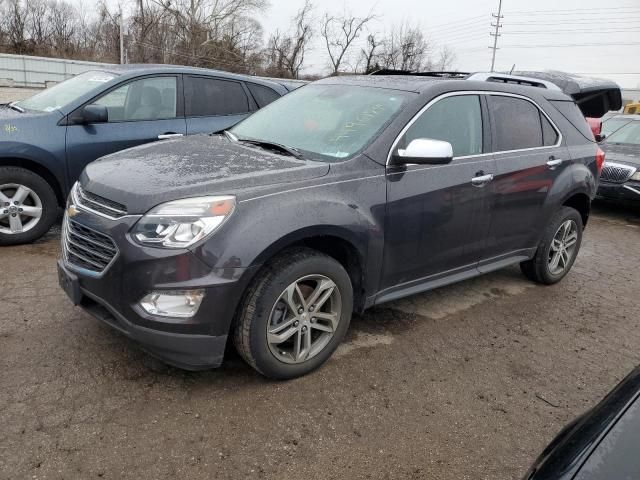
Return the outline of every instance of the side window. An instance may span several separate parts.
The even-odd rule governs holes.
[[[483,132],[482,113],[479,95],[460,95],[443,98],[428,108],[407,131],[402,141],[405,148],[413,139],[424,138],[447,141],[452,145],[455,157],[479,154],[483,153]]]
[[[128,83],[110,92],[97,100],[93,104],[106,106],[109,114],[109,122],[155,120],[176,118],[177,81],[176,77],[157,77],[155,78],[145,78]]]
[[[185,110],[187,116],[215,116],[246,113],[249,111],[249,102],[241,83],[237,82],[203,77],[191,77],[187,76],[185,79]]]
[[[496,127],[497,152],[539,147],[544,146],[542,126],[539,109],[532,103],[524,99],[495,95],[490,97],[490,107]]]
[[[270,88],[265,86],[251,83],[246,83],[247,86],[257,103],[260,109],[281,97],[279,94]]]
[[[544,146],[554,146],[558,141],[558,133],[552,125],[544,114],[540,111],[540,117],[542,125],[543,135],[543,140]]]

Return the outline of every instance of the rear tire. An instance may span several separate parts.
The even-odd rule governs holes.
[[[33,242],[45,234],[57,218],[59,208],[57,198],[53,189],[43,178],[31,171],[20,167],[0,167],[0,246],[21,244]]]
[[[578,211],[570,207],[564,206],[554,214],[544,231],[543,236],[535,255],[531,260],[521,263],[521,270],[526,277],[537,283],[551,285],[561,281],[571,269],[579,252],[582,240],[583,228],[582,218]]]
[[[234,326],[233,337],[236,348],[245,361],[263,375],[276,379],[290,379],[307,374],[319,367],[329,358],[343,339],[348,329],[353,307],[353,292],[350,277],[342,265],[331,257],[308,248],[297,248],[285,252],[267,264],[260,274],[249,288],[241,305]]]

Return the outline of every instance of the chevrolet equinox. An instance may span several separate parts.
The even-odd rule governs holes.
[[[244,359],[260,373],[284,380],[303,375],[325,363],[345,336],[353,312],[519,263],[526,277],[541,284],[556,284],[569,272],[577,256],[604,159],[582,113],[616,106],[620,90],[612,87],[601,100],[594,100],[593,83],[571,97],[551,82],[475,74],[454,79],[435,76],[361,76],[328,78],[301,88],[265,107],[223,134],[171,139],[109,155],[87,166],[69,196],[63,227],[59,282],[74,303],[131,338],[156,357],[181,368],[195,370],[220,366],[229,336]],[[586,96],[582,112],[577,99]]]

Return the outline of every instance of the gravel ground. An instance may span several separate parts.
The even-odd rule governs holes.
[[[221,370],[197,373],[158,368],[130,342],[71,305],[57,285],[55,266],[59,234],[54,231],[38,244],[0,249],[3,282],[0,292],[0,478],[95,479],[351,478],[510,479],[521,477],[540,450],[566,422],[595,403],[640,361],[640,319],[638,309],[640,214],[617,207],[598,204],[573,272],[560,285],[545,287],[531,285],[513,268],[376,308],[354,320],[347,340],[325,367],[304,378],[284,383],[266,380],[247,368],[231,350]]]

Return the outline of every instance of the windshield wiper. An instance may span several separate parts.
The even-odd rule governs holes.
[[[261,140],[245,139],[236,137],[239,142],[245,143],[269,150],[276,150],[294,157],[298,159],[303,159],[304,157],[301,152],[294,148],[283,145],[278,143]]]
[[[16,105],[15,102],[13,102],[6,105],[8,106],[8,107],[20,113],[25,113],[25,111],[23,108]]]

